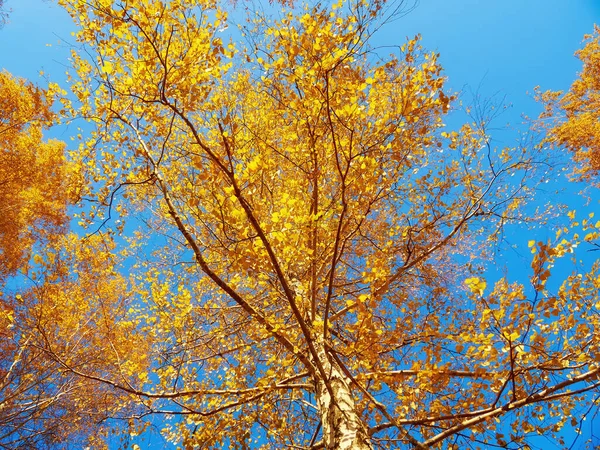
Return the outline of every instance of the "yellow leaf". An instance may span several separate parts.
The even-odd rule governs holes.
[[[487,285],[486,281],[481,279],[477,277],[474,277],[470,278],[466,278],[465,283],[470,290],[474,293],[481,295],[483,295],[485,289]]]
[[[111,62],[105,61],[101,69],[102,72],[107,74],[111,74],[113,71],[113,65]]]

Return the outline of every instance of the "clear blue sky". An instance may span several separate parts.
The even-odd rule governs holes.
[[[69,51],[65,44],[59,41],[68,41],[74,28],[68,15],[52,1],[32,0],[5,0],[6,7],[12,10],[8,22],[0,32],[0,67],[16,75],[28,78],[35,82],[43,82],[38,75],[39,71],[43,70],[51,74],[54,81],[60,82],[64,80],[64,73],[68,64]]]
[[[600,0],[420,0],[418,7],[411,13],[386,27],[376,39],[382,45],[399,45],[419,32],[422,36],[424,48],[438,52],[453,90],[476,89],[480,86],[481,95],[488,96],[499,93],[513,106],[502,120],[518,123],[522,114],[535,117],[540,109],[532,97],[533,88],[538,85],[545,89],[567,89],[580,68],[579,61],[572,55],[580,46],[584,34],[592,32],[594,23],[600,23]],[[0,67],[14,74],[41,84],[46,83],[38,74],[43,70],[54,82],[63,83],[67,69],[72,27],[68,16],[51,1],[35,0],[6,0],[6,6],[12,9],[10,20],[0,32]],[[596,199],[591,207],[599,209]]]
[[[468,84],[475,88],[483,81],[483,91],[492,94],[500,90],[515,107],[516,116],[533,106],[527,94],[538,84],[545,89],[563,89],[569,86],[580,66],[573,54],[580,46],[584,34],[592,32],[594,23],[600,22],[600,3],[596,0],[462,0],[458,1],[438,0],[421,0],[417,9],[386,30],[386,40],[400,39],[407,35],[422,33],[424,47],[439,52],[451,85],[457,90]]]

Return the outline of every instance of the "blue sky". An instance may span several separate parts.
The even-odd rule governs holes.
[[[405,41],[406,37],[421,33],[425,48],[439,52],[451,86],[458,90],[468,85],[475,88],[483,82],[484,91],[491,94],[501,90],[515,106],[515,113],[529,112],[534,105],[527,93],[537,85],[550,89],[567,88],[580,66],[573,54],[580,46],[583,35],[593,30],[593,24],[600,21],[600,2],[593,0],[487,0],[420,0],[418,7],[405,17],[387,26],[377,38],[383,44],[396,45]],[[0,66],[16,75],[39,81],[38,73],[41,69],[50,74],[55,81],[61,81],[68,61],[68,44],[72,28],[69,17],[50,0],[7,0],[7,5],[12,11],[9,22],[0,33]]]
[[[564,89],[570,84],[580,66],[573,54],[580,46],[583,35],[593,31],[593,24],[600,21],[600,2],[592,0],[565,1],[561,0],[463,0],[459,1],[437,0],[421,0],[418,8],[386,31],[386,39],[402,38],[406,35],[421,33],[425,47],[439,52],[451,86],[460,90],[465,84],[476,88],[482,81],[484,91],[491,94],[501,90],[514,105],[516,112],[531,109],[532,103],[527,95],[537,84],[546,89]]]
[[[12,10],[8,22],[0,32],[0,67],[16,75],[28,78],[35,82],[43,82],[38,75],[40,69],[50,73],[54,81],[63,81],[69,52],[65,45],[58,42],[62,39],[67,41],[73,28],[69,16],[59,7],[50,1],[34,0],[6,0],[6,7]]]
[[[538,85],[543,89],[567,89],[576,76],[581,63],[572,55],[580,46],[584,34],[592,32],[594,23],[600,23],[600,0],[420,0],[418,7],[411,13],[383,29],[377,39],[379,45],[400,45],[408,38],[420,32],[425,48],[439,53],[450,85],[456,91],[479,90],[484,97],[498,94],[513,106],[502,118],[504,122],[520,123],[522,113],[535,118],[540,108],[531,97],[534,87]],[[63,83],[68,64],[70,34],[73,30],[68,15],[51,1],[35,0],[6,0],[6,6],[12,10],[10,20],[0,32],[0,68],[43,85],[46,81],[38,75],[41,70],[53,81]],[[57,131],[58,137],[67,140],[62,131]],[[592,209],[599,209],[595,199]]]

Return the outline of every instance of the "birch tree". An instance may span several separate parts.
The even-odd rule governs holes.
[[[558,436],[563,423],[590,399],[585,394],[598,388],[596,270],[581,278],[570,278],[556,294],[545,288],[553,261],[574,248],[578,235],[555,243],[534,243],[531,286],[501,280],[493,286],[484,279],[482,261],[490,258],[506,224],[537,220],[524,206],[548,165],[538,146],[493,147],[482,115],[453,131],[443,124],[455,96],[446,89],[437,54],[423,50],[418,37],[380,50],[371,42],[378,27],[405,11],[403,3],[353,1],[308,5],[271,5],[261,14],[209,0],[60,0],[78,25],[79,47],[72,52],[74,104],[64,101],[72,115],[86,118],[96,127],[72,156],[86,170],[87,182],[81,195],[94,206],[82,210],[78,219],[93,237],[94,247],[74,262],[58,250],[54,264],[77,267],[77,276],[47,298],[71,314],[65,335],[57,321],[48,325],[46,348],[65,370],[95,385],[102,385],[115,394],[114,415],[128,420],[126,429],[137,435],[149,426],[146,417],[164,415],[163,436],[188,448],[292,448],[361,449],[384,448],[464,448],[468,446],[523,446],[531,435]],[[235,32],[230,13],[243,25]],[[83,343],[73,354],[70,340]]]

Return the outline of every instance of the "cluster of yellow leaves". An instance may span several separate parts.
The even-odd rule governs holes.
[[[486,281],[481,279],[477,277],[466,278],[465,283],[472,292],[477,294],[482,296],[484,292],[487,285]]]
[[[52,123],[51,100],[44,91],[1,71],[0,78],[0,280],[18,270],[24,263],[32,247],[37,241],[48,238],[57,232],[66,220],[65,212],[67,204],[73,197],[72,183],[73,177],[71,166],[65,161],[64,143],[56,141],[43,142],[42,131]]]
[[[482,378],[476,390],[491,389],[500,401],[505,396],[509,399],[526,398],[528,391],[535,386],[548,386],[559,370],[564,374],[565,383],[578,377],[590,380],[580,393],[593,388],[598,370],[599,326],[600,266],[597,261],[589,265],[586,270],[577,270],[562,280],[558,276],[552,277],[552,272],[564,273],[564,259],[570,256],[575,260],[575,249],[580,246],[597,245],[600,223],[593,220],[593,213],[581,221],[576,220],[575,210],[568,213],[571,224],[557,230],[555,242],[527,242],[533,254],[531,284],[536,293],[528,293],[528,287],[518,283],[509,284],[506,278],[496,282],[493,291],[484,296],[485,281],[475,277],[464,280],[471,291],[483,297],[474,299],[477,305],[473,312],[474,319],[471,326],[454,339],[456,352],[473,360],[480,360],[481,367],[474,371]],[[574,411],[584,399],[574,396],[559,403],[551,403],[534,409],[531,416],[522,419],[523,425],[539,435],[555,432],[566,422],[567,412]],[[556,421],[550,426],[546,423],[550,416]],[[563,265],[560,270],[555,269],[555,265]]]
[[[45,249],[46,257],[40,260],[37,278],[44,279],[45,283],[37,291],[28,293],[30,297],[30,307],[36,309],[36,317],[40,318],[37,325],[45,335],[44,346],[60,363],[64,368],[71,368],[84,374],[102,377],[108,367],[116,367],[122,377],[145,381],[146,371],[146,343],[137,335],[131,333],[140,323],[131,304],[135,291],[127,288],[128,280],[117,272],[119,259],[112,252],[114,244],[108,235],[91,236],[84,240],[72,234],[67,234]],[[132,352],[133,348],[141,352]]]
[[[596,174],[600,171],[600,95],[598,89],[600,81],[600,29],[596,26],[593,34],[585,36],[585,46],[575,54],[584,64],[578,78],[567,92],[545,92],[540,95],[540,99],[545,105],[545,111],[540,118],[545,122],[550,121],[547,126],[549,133],[548,140],[552,143],[563,146],[573,152],[575,160],[578,164],[575,173],[585,177]]]

